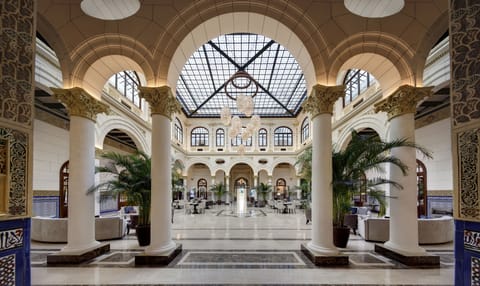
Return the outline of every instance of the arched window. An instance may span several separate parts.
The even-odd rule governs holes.
[[[287,127],[283,126],[275,129],[274,134],[274,146],[292,146],[293,144],[292,134],[292,130]]]
[[[252,146],[252,137],[250,136],[245,140],[242,139],[242,135],[245,131],[246,133],[246,127],[242,127],[242,131],[234,138],[231,141],[231,146],[238,146],[242,144],[245,146]]]
[[[60,170],[59,181],[60,188],[59,193],[59,216],[60,218],[64,218],[68,217],[68,202],[69,180],[69,161],[67,161],[61,166]]]
[[[274,199],[286,199],[288,196],[288,189],[286,185],[286,180],[282,178],[278,178],[276,182],[276,188],[274,196]]]
[[[363,70],[355,69],[350,69],[347,73],[344,79],[345,91],[345,95],[343,101],[343,105],[346,106],[362,93],[370,86],[374,84],[376,80],[372,75],[367,72]]]
[[[259,147],[266,147],[267,145],[267,130],[263,128],[258,131],[258,143]]]
[[[417,182],[417,189],[418,195],[417,200],[417,213],[418,217],[426,216],[428,215],[427,204],[427,171],[425,166],[423,162],[417,159],[416,161],[417,165],[416,164]]]
[[[216,145],[217,147],[221,147],[225,145],[225,133],[224,129],[220,128],[216,130]]]
[[[119,92],[133,103],[139,108],[141,108],[141,99],[139,96],[139,91],[140,81],[138,75],[135,71],[130,71],[126,70],[118,73],[112,76],[108,81],[111,85],[115,87]]]
[[[199,198],[203,198],[207,199],[207,183],[206,179],[202,178],[203,179],[199,179],[197,183],[197,191],[198,189],[197,197]]]
[[[207,129],[203,127],[197,127],[193,129],[191,133],[191,146],[209,146],[208,137],[209,137],[209,133]]]
[[[176,116],[174,126],[174,138],[179,142],[183,144],[183,128],[181,123],[179,119]]]
[[[301,143],[304,143],[309,137],[309,119],[307,116],[303,121],[301,125]]]

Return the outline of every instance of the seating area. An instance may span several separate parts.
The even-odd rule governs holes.
[[[419,244],[438,244],[453,241],[454,233],[454,226],[453,217],[448,216],[444,216],[439,218],[422,218],[418,219],[418,224]],[[389,218],[376,218],[358,215],[358,234],[367,241],[384,242],[389,239]]]
[[[63,243],[67,242],[68,218],[33,217],[31,218],[31,239],[35,241],[54,243]],[[127,221],[119,216],[113,216],[109,217],[101,217],[95,218],[95,240],[102,240],[119,239],[125,236],[127,229]]]

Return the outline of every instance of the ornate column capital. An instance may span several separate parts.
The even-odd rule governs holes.
[[[344,92],[345,88],[343,85],[337,86],[326,86],[318,84],[313,86],[311,94],[305,101],[302,105],[303,109],[311,114],[311,119],[321,114],[326,113],[332,114],[333,110],[333,105],[340,97],[344,96]]]
[[[75,87],[68,89],[55,88],[51,87],[50,89],[54,92],[53,96],[63,104],[67,109],[70,116],[78,116],[86,118],[91,120],[95,122],[98,113],[108,113],[109,109],[108,105],[98,100],[85,91],[84,89],[79,87]]]
[[[173,95],[170,86],[162,86],[160,87],[139,87],[140,93],[139,95],[143,98],[150,104],[151,110],[151,114],[159,114],[164,116],[170,119],[172,114],[181,111],[181,106]]]
[[[387,112],[388,116],[388,120],[401,115],[409,113],[415,113],[416,109],[417,103],[421,100],[432,95],[432,87],[415,87],[408,85],[402,85],[395,91],[389,96],[374,104],[374,109],[375,113],[382,111]]]

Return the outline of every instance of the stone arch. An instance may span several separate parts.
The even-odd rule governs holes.
[[[387,127],[385,124],[387,118],[385,114],[373,114],[371,115],[364,115],[359,118],[352,120],[343,127],[334,145],[335,150],[340,150],[345,148],[350,140],[352,130],[358,131],[367,128],[373,129],[380,137],[383,141],[387,139]]]
[[[428,30],[429,31],[419,44],[415,53],[413,68],[414,71],[417,76],[417,82],[423,83],[423,75],[425,68],[425,64],[429,54],[431,50],[435,44],[441,37],[446,31],[449,31],[449,18],[448,9],[440,15],[434,23]]]
[[[114,35],[106,34],[88,40],[84,42],[71,52],[72,61],[75,65],[72,69],[71,74],[70,85],[82,87],[93,96],[99,97],[105,83],[111,75],[126,70],[133,70],[139,72],[145,76],[145,84],[151,86],[155,85],[153,68],[149,64],[153,62],[151,54],[148,49],[132,38],[120,35]]]
[[[131,121],[119,116],[106,116],[102,114],[97,115],[97,120],[95,132],[95,146],[103,150],[103,143],[106,136],[111,130],[116,129],[121,130],[129,135],[139,150],[149,154],[151,153],[150,145],[147,141],[147,139],[145,135],[145,131],[139,128],[138,125]]]
[[[348,38],[335,47],[330,56],[332,63],[328,76],[328,82],[340,84],[346,72],[349,68],[357,68],[365,70],[374,75],[386,96],[392,92],[399,86],[403,84],[416,85],[415,75],[411,68],[411,62],[415,52],[405,43],[402,40],[390,35],[370,33],[361,33]]]
[[[72,62],[68,53],[68,50],[62,38],[58,34],[55,29],[45,17],[40,13],[36,13],[37,18],[36,27],[37,31],[41,34],[52,48],[56,55],[60,65],[60,69],[62,74],[62,80],[64,84],[69,82],[69,77],[71,72],[72,66]]]
[[[279,20],[260,14],[249,12],[237,12],[221,14],[217,12],[218,14],[209,19],[198,24],[195,28],[179,38],[183,39],[180,43],[176,43],[177,46],[168,63],[159,64],[158,75],[167,74],[166,82],[174,91],[176,88],[176,84],[183,67],[191,55],[203,44],[209,40],[223,34],[238,32],[249,32],[264,35],[276,41],[285,47],[296,59],[303,71],[307,85],[307,91],[312,86],[316,84],[319,70],[324,70],[323,65],[323,61],[320,57],[314,58],[310,57],[312,53],[307,47],[301,39],[288,27]],[[314,59],[318,67],[313,65]],[[165,65],[168,65],[168,70],[165,70]]]
[[[240,159],[231,160],[228,165],[224,168],[226,174],[230,174],[233,167],[238,164],[245,164],[249,166],[252,170],[253,171],[255,171],[255,163],[252,159],[242,158],[238,158]]]
[[[211,174],[213,169],[210,162],[206,159],[200,158],[192,158],[191,160],[187,160],[187,162],[185,162],[185,171],[187,175],[189,171],[195,164],[202,164],[206,166],[209,170],[210,175]]]
[[[269,174],[273,174],[274,169],[279,165],[279,164],[284,163],[291,165],[295,170],[296,175],[299,175],[299,171],[295,164],[296,162],[296,158],[292,157],[288,158],[278,158],[273,161],[271,165],[271,169],[269,172]]]

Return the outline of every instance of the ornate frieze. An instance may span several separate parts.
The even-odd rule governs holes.
[[[0,141],[9,143],[4,145],[6,145],[8,149],[7,167],[9,179],[9,192],[8,213],[11,215],[26,215],[27,208],[26,204],[27,200],[28,160],[28,155],[29,145],[28,147],[29,138],[27,133],[12,129],[0,127]]]
[[[451,75],[451,79],[453,122],[454,125],[470,122],[471,120],[480,118],[480,70],[478,67],[478,55],[480,55],[480,2],[476,1],[452,1],[450,17],[451,64],[452,70]]]
[[[345,88],[343,85],[339,86],[326,86],[318,84],[313,86],[311,94],[305,101],[302,105],[303,109],[311,114],[311,119],[321,114],[325,113],[332,114],[333,110],[333,106],[336,101],[345,94]]]
[[[151,109],[151,114],[159,114],[165,116],[171,120],[172,114],[181,112],[181,106],[173,95],[170,87],[166,86],[162,86],[160,87],[139,87],[140,91],[140,96],[146,100],[149,104]]]
[[[12,229],[8,230],[0,231],[0,251],[24,246],[23,245],[24,232],[23,228],[18,228],[16,229]]]
[[[432,87],[415,87],[408,85],[402,85],[388,97],[374,104],[374,111],[377,113],[381,111],[388,113],[388,119],[390,120],[395,117],[405,114],[411,113],[415,113],[417,104],[420,101],[432,95]]]
[[[472,129],[467,131],[462,132],[457,135],[458,148],[459,176],[459,185],[460,189],[459,198],[459,213],[461,217],[472,219],[480,219],[480,197],[478,185],[479,173],[479,145],[480,129]]]
[[[96,122],[96,115],[99,113],[109,113],[109,107],[105,104],[96,99],[81,88],[77,87],[67,89],[53,88],[50,89],[54,92],[53,96],[66,106],[70,116],[78,116],[86,118]]]
[[[23,1],[0,1],[1,26],[0,35],[0,117],[4,119],[29,126],[32,126],[33,91],[33,87],[32,83],[33,79],[34,47],[34,8],[33,0],[25,0]]]

